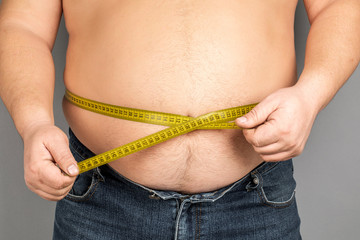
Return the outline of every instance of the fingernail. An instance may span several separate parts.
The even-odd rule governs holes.
[[[247,121],[247,118],[245,117],[240,117],[239,119],[238,117],[238,122],[243,123]]]
[[[68,171],[70,175],[77,175],[78,173],[78,168],[73,164],[68,167]]]

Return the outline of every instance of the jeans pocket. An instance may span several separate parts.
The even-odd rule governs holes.
[[[97,189],[100,182],[104,181],[103,178],[99,172],[97,168],[78,175],[72,188],[65,198],[66,199],[71,201],[80,202],[86,201],[90,199],[94,194]]]
[[[66,199],[71,201],[80,202],[86,201],[90,199],[98,188],[99,187],[99,183],[104,181],[104,179],[100,172],[99,168],[95,168],[95,169],[90,170],[79,175],[77,177],[72,188],[65,198]],[[84,160],[85,158],[84,156],[77,151],[74,147],[70,145],[70,149],[74,157],[78,162]]]
[[[272,207],[278,208],[282,208],[290,206],[295,199],[295,194],[296,182],[293,176],[293,166],[291,158],[290,160],[279,162],[272,168],[265,172],[261,173],[255,171],[251,173],[253,180],[257,185],[256,188],[261,202],[267,206]]]

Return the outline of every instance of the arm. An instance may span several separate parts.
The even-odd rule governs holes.
[[[311,26],[307,42],[304,69],[296,85],[292,87],[279,90],[268,96],[243,118],[238,118],[235,123],[244,128],[243,133],[247,140],[265,161],[276,161],[285,160],[297,156],[302,152],[311,130],[314,121],[318,113],[326,106],[336,93],[351,75],[359,63],[360,59],[360,0],[304,0],[305,5]]]
[[[0,95],[12,118],[16,127],[24,142],[24,164],[25,180],[29,188],[44,198],[51,200],[56,200],[70,190],[74,177],[64,176],[56,166],[55,161],[64,171],[69,174],[67,167],[76,163],[72,157],[68,147],[66,135],[59,129],[54,126],[53,111],[53,98],[55,75],[54,65],[51,52],[54,44],[62,12],[61,0],[38,0],[34,1],[14,0],[3,0],[0,6]]]
[[[313,103],[316,104],[316,110],[319,111],[327,105],[341,87],[351,75],[359,63],[360,59],[360,0],[342,0],[322,1],[304,0],[305,5],[311,26],[307,42],[304,69],[297,84],[309,97],[313,98]]]

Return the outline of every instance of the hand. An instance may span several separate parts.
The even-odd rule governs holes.
[[[79,172],[77,164],[70,151],[67,137],[64,132],[55,126],[50,124],[38,124],[27,128],[23,135],[24,145],[24,175],[26,184],[30,190],[47,200],[56,201],[61,200],[70,191],[75,180]]]
[[[243,129],[243,133],[247,141],[252,145],[254,149],[261,157],[265,161],[281,161],[289,159],[301,154],[303,150],[311,130],[314,121],[318,112],[312,104],[304,92],[295,86],[287,88],[284,88],[277,91],[267,97],[243,117],[236,119],[236,124]]]

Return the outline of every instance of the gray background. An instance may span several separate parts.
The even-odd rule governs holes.
[[[303,239],[318,240],[359,239],[360,233],[360,194],[359,190],[360,180],[360,168],[359,143],[360,129],[359,125],[360,113],[360,96],[358,92],[360,88],[360,66],[354,74],[327,107],[318,116],[303,154],[295,159],[295,175],[297,182],[297,200],[302,223],[301,227]],[[23,239],[34,240],[51,239],[53,223],[55,203],[46,201],[29,191],[25,185],[23,178],[23,148],[22,141],[15,128],[9,115],[2,102],[0,102],[0,240],[18,240]],[[62,113],[61,102],[64,91],[64,86],[62,80],[67,42],[67,34],[62,20],[53,54],[56,67],[56,84],[54,110],[56,125],[67,132],[67,124]],[[302,72],[305,46],[309,25],[302,1],[299,1],[295,23],[297,62],[298,60],[298,73]]]

